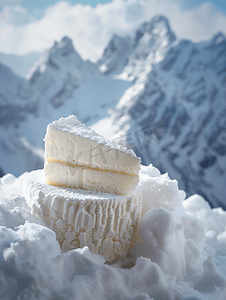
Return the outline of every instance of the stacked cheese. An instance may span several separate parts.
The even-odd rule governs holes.
[[[48,125],[45,140],[45,165],[44,170],[34,171],[27,176],[25,193],[34,214],[42,218],[55,233],[63,251],[67,251],[74,248],[88,246],[91,251],[102,255],[108,262],[124,255],[135,240],[140,218],[141,202],[140,188],[137,184],[139,179],[140,159],[135,156],[134,152],[113,143],[81,124],[75,116],[70,116]]]

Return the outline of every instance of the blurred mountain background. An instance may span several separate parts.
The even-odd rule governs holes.
[[[163,173],[168,172],[170,177],[178,180],[180,188],[185,190],[188,196],[197,193],[205,197],[213,207],[221,206],[226,209],[226,38],[224,32],[216,32],[211,39],[199,42],[178,38],[171,28],[169,19],[162,15],[156,15],[148,21],[142,23],[130,33],[121,35],[113,33],[100,58],[95,61],[83,58],[75,48],[71,38],[65,36],[57,41],[46,51],[34,51],[27,55],[0,54],[0,176],[7,173],[12,173],[17,176],[25,172],[43,167],[44,144],[43,140],[47,124],[59,118],[74,114],[85,124],[91,126],[99,133],[135,151],[145,165],[152,163]]]

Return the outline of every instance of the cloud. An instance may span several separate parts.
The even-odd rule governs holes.
[[[195,41],[210,39],[212,35],[221,30],[226,34],[226,15],[211,4],[207,2],[199,6],[187,9],[184,2],[177,0],[115,0],[106,4],[99,4],[95,7],[80,4],[72,5],[66,1],[58,2],[54,5],[49,7],[44,11],[44,15],[38,20],[31,19],[25,10],[13,7],[9,8],[4,8],[0,14],[0,52],[20,54],[25,54],[34,51],[42,51],[51,46],[55,40],[59,40],[66,35],[73,39],[74,46],[84,59],[88,58],[94,61],[101,55],[112,34],[117,33],[121,35],[131,34],[141,23],[148,20],[157,14],[163,14],[169,18],[172,29],[179,38],[186,38]]]
[[[15,5],[19,5],[21,4],[23,0],[0,0],[0,9],[1,9],[6,6]]]
[[[4,28],[3,27],[12,25],[16,27],[17,26],[22,26],[29,23],[34,20],[34,18],[28,14],[27,10],[20,6],[5,6],[2,10],[0,14],[0,28]]]

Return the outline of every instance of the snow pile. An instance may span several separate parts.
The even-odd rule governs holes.
[[[182,300],[221,300],[226,299],[226,213],[221,209],[212,209],[202,197],[195,195],[183,201],[186,193],[178,190],[177,182],[169,178],[167,174],[161,175],[157,169],[151,166],[141,168],[140,181],[143,193],[143,217],[140,225],[139,240],[126,257],[111,264],[105,264],[103,257],[91,253],[87,248],[72,250],[66,253],[62,253],[53,231],[48,228],[38,219],[31,215],[22,192],[23,181],[26,174],[17,178],[9,174],[2,178],[0,184],[0,300],[13,299],[21,300],[28,299],[52,299],[68,300],[77,299],[124,299],[143,300],[147,299]]]

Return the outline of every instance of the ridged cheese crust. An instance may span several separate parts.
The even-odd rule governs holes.
[[[118,258],[123,256],[128,250],[130,246],[136,242],[137,234],[139,225],[141,208],[141,193],[138,185],[136,190],[128,196],[122,196],[85,190],[77,190],[52,186],[44,183],[44,173],[42,169],[29,173],[24,181],[24,193],[34,214],[44,220],[51,229],[55,231],[57,239],[59,242],[63,251],[67,251],[75,248],[88,246],[91,252],[102,255],[108,263]]]
[[[44,168],[46,176],[46,183],[54,185],[63,186],[86,189],[95,189],[104,192],[115,193],[119,195],[125,195],[136,187],[139,180],[140,158],[136,157],[134,152],[123,147],[113,143],[89,128],[79,122],[76,116],[70,116],[67,118],[63,118],[48,125],[45,140],[45,164]]]

